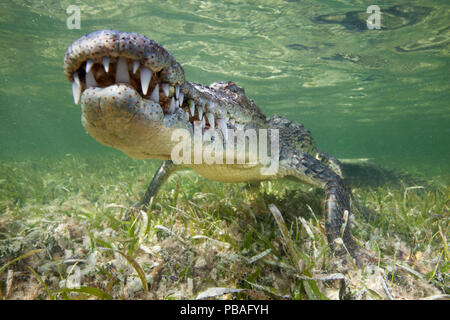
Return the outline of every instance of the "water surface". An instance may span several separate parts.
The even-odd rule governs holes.
[[[1,50],[0,71],[0,159],[14,159],[64,156],[68,154],[119,154],[119,152],[102,146],[85,133],[80,121],[80,109],[73,102],[70,84],[62,72],[62,59],[66,48],[77,38],[94,30],[108,28],[141,33],[163,45],[183,66],[188,80],[208,84],[215,81],[232,80],[245,88],[247,93],[267,115],[279,114],[300,122],[310,129],[320,148],[340,158],[372,158],[377,162],[399,168],[406,167],[432,175],[446,173],[450,170],[450,109],[449,80],[450,6],[448,1],[378,1],[382,14],[382,30],[369,30],[365,27],[366,9],[374,1],[284,1],[280,0],[230,1],[170,0],[164,1],[120,1],[9,1],[0,3]],[[81,30],[68,30],[66,8],[74,3],[81,8]]]

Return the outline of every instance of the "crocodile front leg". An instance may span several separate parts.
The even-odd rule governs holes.
[[[151,182],[148,187],[144,196],[138,203],[135,207],[146,209],[148,206],[152,198],[156,196],[159,190],[163,183],[167,180],[171,173],[173,173],[178,167],[170,160],[165,160],[155,174]]]
[[[297,150],[285,148],[281,154],[283,159],[281,163],[286,171],[288,176],[293,177],[300,181],[315,185],[324,189],[326,195],[324,203],[326,218],[325,225],[327,238],[330,245],[337,255],[341,255],[347,251],[350,255],[358,261],[363,254],[362,250],[354,241],[351,235],[349,218],[350,216],[350,192],[345,186],[340,176],[320,161],[308,154]],[[340,244],[342,238],[344,247]]]

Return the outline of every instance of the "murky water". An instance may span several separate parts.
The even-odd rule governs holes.
[[[450,100],[449,87],[450,2],[446,1],[362,1],[346,0],[324,1],[267,0],[241,1],[162,0],[152,1],[75,1],[21,1],[0,2],[1,50],[0,74],[0,158],[17,159],[92,153],[120,153],[101,145],[85,133],[80,121],[80,109],[73,102],[70,84],[62,72],[62,58],[66,48],[77,38],[96,29],[110,28],[141,33],[163,45],[183,66],[188,80],[206,84],[222,80],[233,80],[246,89],[247,93],[267,115],[279,114],[300,122],[310,129],[320,148],[340,158],[368,158],[400,168],[406,166],[431,174],[447,173],[450,168]],[[365,9],[372,4],[380,5],[382,30],[368,30],[365,23],[368,16]],[[69,30],[66,25],[68,5],[79,4],[81,11],[81,30]]]

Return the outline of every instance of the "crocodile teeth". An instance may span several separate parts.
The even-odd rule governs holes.
[[[140,65],[140,62],[136,60],[133,62],[133,74],[135,74],[138,69]]]
[[[199,115],[199,119],[202,119],[203,117],[203,108],[201,106],[197,106],[197,110]]]
[[[176,104],[175,99],[176,98],[172,97],[169,108],[168,112],[172,114],[173,113],[175,112]]]
[[[72,84],[72,91],[75,104],[79,104],[78,103],[80,99],[81,93],[81,88],[77,83],[77,81],[73,81]]]
[[[87,74],[86,72],[86,87],[88,88],[92,87],[96,87],[97,85],[97,83],[92,72],[88,72]]]
[[[217,119],[218,128],[221,130],[225,141],[227,141],[228,137],[227,130],[226,119],[222,119]]]
[[[110,57],[106,56],[102,58],[102,63],[106,72],[107,72],[108,74],[109,70]]]
[[[123,83],[130,83],[130,79],[128,71],[128,67],[127,62],[125,58],[121,57],[121,59],[120,57],[117,64],[116,77],[116,83],[122,82]]]
[[[187,112],[185,112],[185,116],[187,121],[189,121],[189,117],[190,119],[189,114],[188,112]]]
[[[179,94],[179,106],[181,107],[183,103],[184,98],[184,94],[185,93],[181,92]]]
[[[75,81],[80,88],[81,88],[81,83],[77,72],[75,72],[73,73],[73,77],[74,83]]]
[[[179,96],[180,89],[179,85],[176,85],[175,92],[176,97],[178,100]]]
[[[190,111],[192,117],[194,117],[195,111],[195,104],[193,100],[188,100],[188,103]]]
[[[214,120],[214,115],[211,113],[207,113],[206,116],[207,119],[211,128],[214,128],[215,121]]]
[[[155,102],[159,103],[159,86],[157,83],[151,95],[150,99],[154,101]]]
[[[205,128],[206,124],[206,120],[205,119],[207,118],[203,117],[202,120],[202,128]]]
[[[141,67],[140,72],[141,87],[142,89],[143,94],[146,95],[148,90],[148,89],[152,74],[152,71],[149,69],[145,67]]]
[[[166,97],[170,96],[169,95],[169,84],[167,83],[163,83],[162,82],[161,87]]]
[[[94,63],[91,59],[89,59],[86,61],[86,65],[85,67],[86,73],[89,73]]]

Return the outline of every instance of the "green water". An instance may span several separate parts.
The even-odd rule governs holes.
[[[63,157],[67,154],[120,154],[103,146],[86,134],[81,124],[79,106],[74,105],[70,85],[62,71],[62,58],[66,48],[79,37],[94,30],[108,28],[141,33],[163,45],[183,66],[188,80],[206,84],[222,80],[233,80],[243,87],[267,115],[279,114],[303,123],[311,131],[320,148],[340,158],[373,158],[375,162],[387,164],[398,168],[407,167],[433,175],[447,174],[450,168],[450,109],[449,80],[450,4],[448,0],[438,1],[300,1],[289,0],[219,1],[184,0],[122,1],[1,1],[0,8],[1,39],[0,44],[0,159]],[[360,22],[367,18],[366,9],[371,4],[380,5],[383,30],[366,30],[354,17],[359,15],[345,13],[360,11]],[[81,30],[68,30],[66,8],[73,3],[81,7]],[[396,12],[388,8],[402,4]]]

